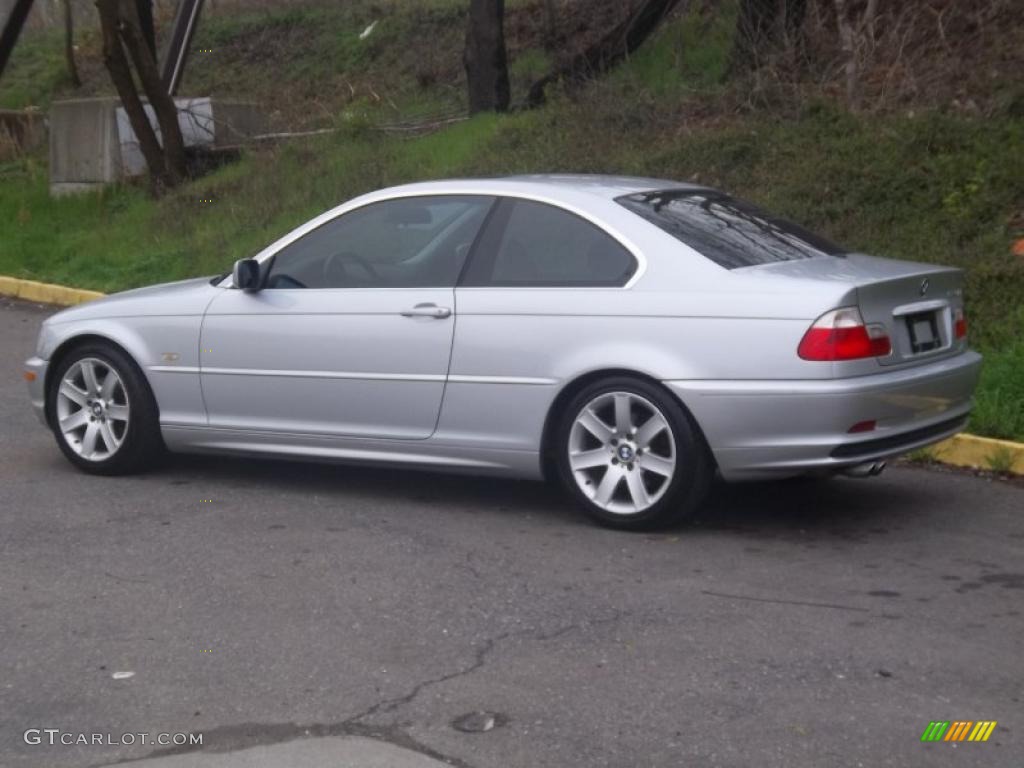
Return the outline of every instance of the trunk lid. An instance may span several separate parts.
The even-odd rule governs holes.
[[[825,256],[746,268],[751,272],[829,284],[833,288],[844,284],[850,288],[842,297],[838,306],[857,306],[866,324],[883,324],[892,342],[892,353],[885,358],[874,358],[882,366],[907,366],[957,354],[966,347],[966,342],[955,338],[954,313],[963,308],[963,273],[960,269],[921,263],[880,258],[852,252],[844,257]]]

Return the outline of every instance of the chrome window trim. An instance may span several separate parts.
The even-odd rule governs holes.
[[[584,290],[629,290],[643,277],[647,269],[647,260],[639,248],[628,238],[620,232],[581,208],[548,195],[518,191],[483,190],[469,186],[433,191],[414,190],[378,195],[374,194],[367,198],[357,198],[325,212],[278,239],[252,257],[262,265],[283,249],[310,232],[341,216],[372,204],[417,197],[458,196],[472,196],[519,199],[550,205],[576,215],[597,227],[629,252],[636,261],[636,269],[627,282],[621,286],[543,286],[557,290],[573,289]],[[537,290],[528,286],[516,287],[476,286],[490,290]],[[232,288],[232,277],[229,273],[217,287]],[[340,290],[380,290],[369,287]],[[339,290],[335,289],[294,289],[299,290]],[[460,288],[456,286],[437,286],[441,288]],[[430,289],[425,286],[418,290]]]

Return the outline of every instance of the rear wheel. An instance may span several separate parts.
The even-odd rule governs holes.
[[[636,529],[668,524],[693,514],[703,500],[712,477],[712,463],[700,434],[680,404],[661,388],[643,380],[630,377],[616,377],[600,381],[583,389],[565,409],[557,435],[557,462],[562,483],[592,517],[602,524],[622,529]]]
[[[102,344],[88,344],[75,349],[61,360],[54,372],[48,394],[47,412],[50,416],[51,428],[64,455],[77,467],[87,472],[106,475],[125,474],[141,470],[152,464],[162,451],[156,403],[146,381],[132,360],[115,346]]]

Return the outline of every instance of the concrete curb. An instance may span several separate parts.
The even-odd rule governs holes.
[[[1024,444],[1010,441],[981,437],[965,433],[961,433],[931,447],[924,449],[924,453],[935,460],[947,464],[978,469],[1004,471],[1024,475]]]
[[[1007,471],[1024,475],[1024,444],[1010,441],[987,438],[961,433],[934,446],[924,449],[925,454],[936,461],[957,466],[979,469]],[[21,279],[0,275],[0,294],[35,302],[67,306],[74,305],[102,297],[104,293]]]
[[[33,302],[69,306],[78,304],[96,299],[106,295],[100,292],[72,288],[60,285],[46,283],[0,275],[0,295],[10,296]]]

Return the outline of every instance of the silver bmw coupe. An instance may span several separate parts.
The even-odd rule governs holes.
[[[965,427],[982,358],[968,348],[960,270],[851,253],[819,236],[714,189],[664,180],[589,176],[546,176],[419,183],[370,193],[320,215],[248,259],[239,260],[229,274],[128,291],[60,312],[45,321],[26,371],[33,406],[70,462],[89,473],[120,474],[149,467],[165,449],[384,464],[555,479],[599,522],[625,529],[664,523],[696,510],[715,472],[728,481],[838,472],[866,475],[880,472],[886,459],[948,437]]]

